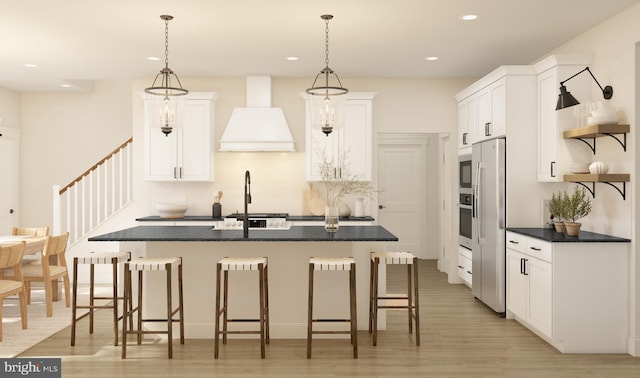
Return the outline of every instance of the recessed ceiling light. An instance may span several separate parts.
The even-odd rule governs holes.
[[[23,64],[24,67],[31,68],[35,68],[39,67],[35,64],[31,63],[27,63]]]
[[[146,58],[147,60],[152,61],[159,61],[160,59],[159,57],[151,56],[150,56]]]
[[[294,56],[291,56],[284,58],[288,61],[298,61],[299,59],[298,57]]]
[[[477,15],[473,14],[468,14],[460,17],[460,19],[467,21],[470,21],[475,20],[479,17]]]
[[[64,88],[70,88],[73,87],[69,84],[61,84],[60,86]]]
[[[440,58],[436,56],[429,56],[425,58],[425,60],[430,61],[436,61]]]

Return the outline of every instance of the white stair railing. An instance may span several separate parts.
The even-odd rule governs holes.
[[[83,238],[95,228],[110,218],[121,209],[128,205],[132,200],[132,138],[131,138],[60,190],[60,185],[53,185],[53,212],[52,233],[56,235],[69,231],[69,246]]]

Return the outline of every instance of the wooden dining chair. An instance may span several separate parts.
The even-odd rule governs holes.
[[[53,309],[54,282],[62,278],[64,282],[65,297],[66,307],[70,307],[70,282],[65,255],[69,234],[67,231],[65,234],[48,237],[43,250],[40,264],[29,264],[23,265],[22,270],[28,304],[31,303],[31,282],[43,282],[45,288],[46,306],[47,317],[51,317]],[[49,259],[54,256],[58,259]],[[58,260],[54,264],[53,260]]]
[[[28,236],[37,237],[44,237],[49,236],[50,230],[48,226],[43,227],[13,227],[12,235]],[[36,262],[40,262],[40,252],[35,254],[25,254],[23,257],[23,264]]]
[[[49,227],[13,227],[12,235],[31,236],[49,236]]]
[[[11,268],[13,271],[13,277],[8,278],[4,276],[0,281],[0,341],[2,341],[2,306],[5,298],[16,294],[19,296],[21,321],[23,330],[27,328],[27,304],[24,285],[22,278],[22,266],[21,262],[26,243],[20,242],[15,244],[6,246],[0,246],[0,269],[5,268]]]

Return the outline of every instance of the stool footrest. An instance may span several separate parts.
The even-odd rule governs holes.
[[[227,322],[260,322],[260,319],[227,319]]]
[[[312,334],[351,334],[351,332],[350,330],[344,331],[333,331],[329,330],[325,331],[314,331],[316,330],[312,331]]]
[[[141,319],[141,322],[163,322],[165,323],[169,320],[167,319]],[[179,319],[169,319],[173,322],[178,322],[181,320]]]
[[[383,306],[380,305],[376,307],[379,309],[409,309],[409,307],[405,305],[404,306],[400,305],[395,306],[391,305],[387,305]],[[411,306],[410,308],[414,310],[415,310],[415,306]]]
[[[238,330],[228,330],[226,331],[220,331],[221,334],[261,334],[261,331],[252,331],[248,330],[244,331]]]
[[[312,322],[351,322],[351,320],[349,319],[312,319]]]

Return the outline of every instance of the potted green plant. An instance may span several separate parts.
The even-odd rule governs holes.
[[[562,193],[558,192],[553,194],[551,199],[548,204],[548,209],[550,213],[551,219],[557,232],[565,232],[564,217],[564,205]]]
[[[562,200],[563,204],[565,224],[567,235],[575,236],[579,234],[581,223],[578,223],[577,220],[586,216],[589,214],[592,208],[590,197],[586,194],[585,190],[576,186],[571,196],[564,192]]]

